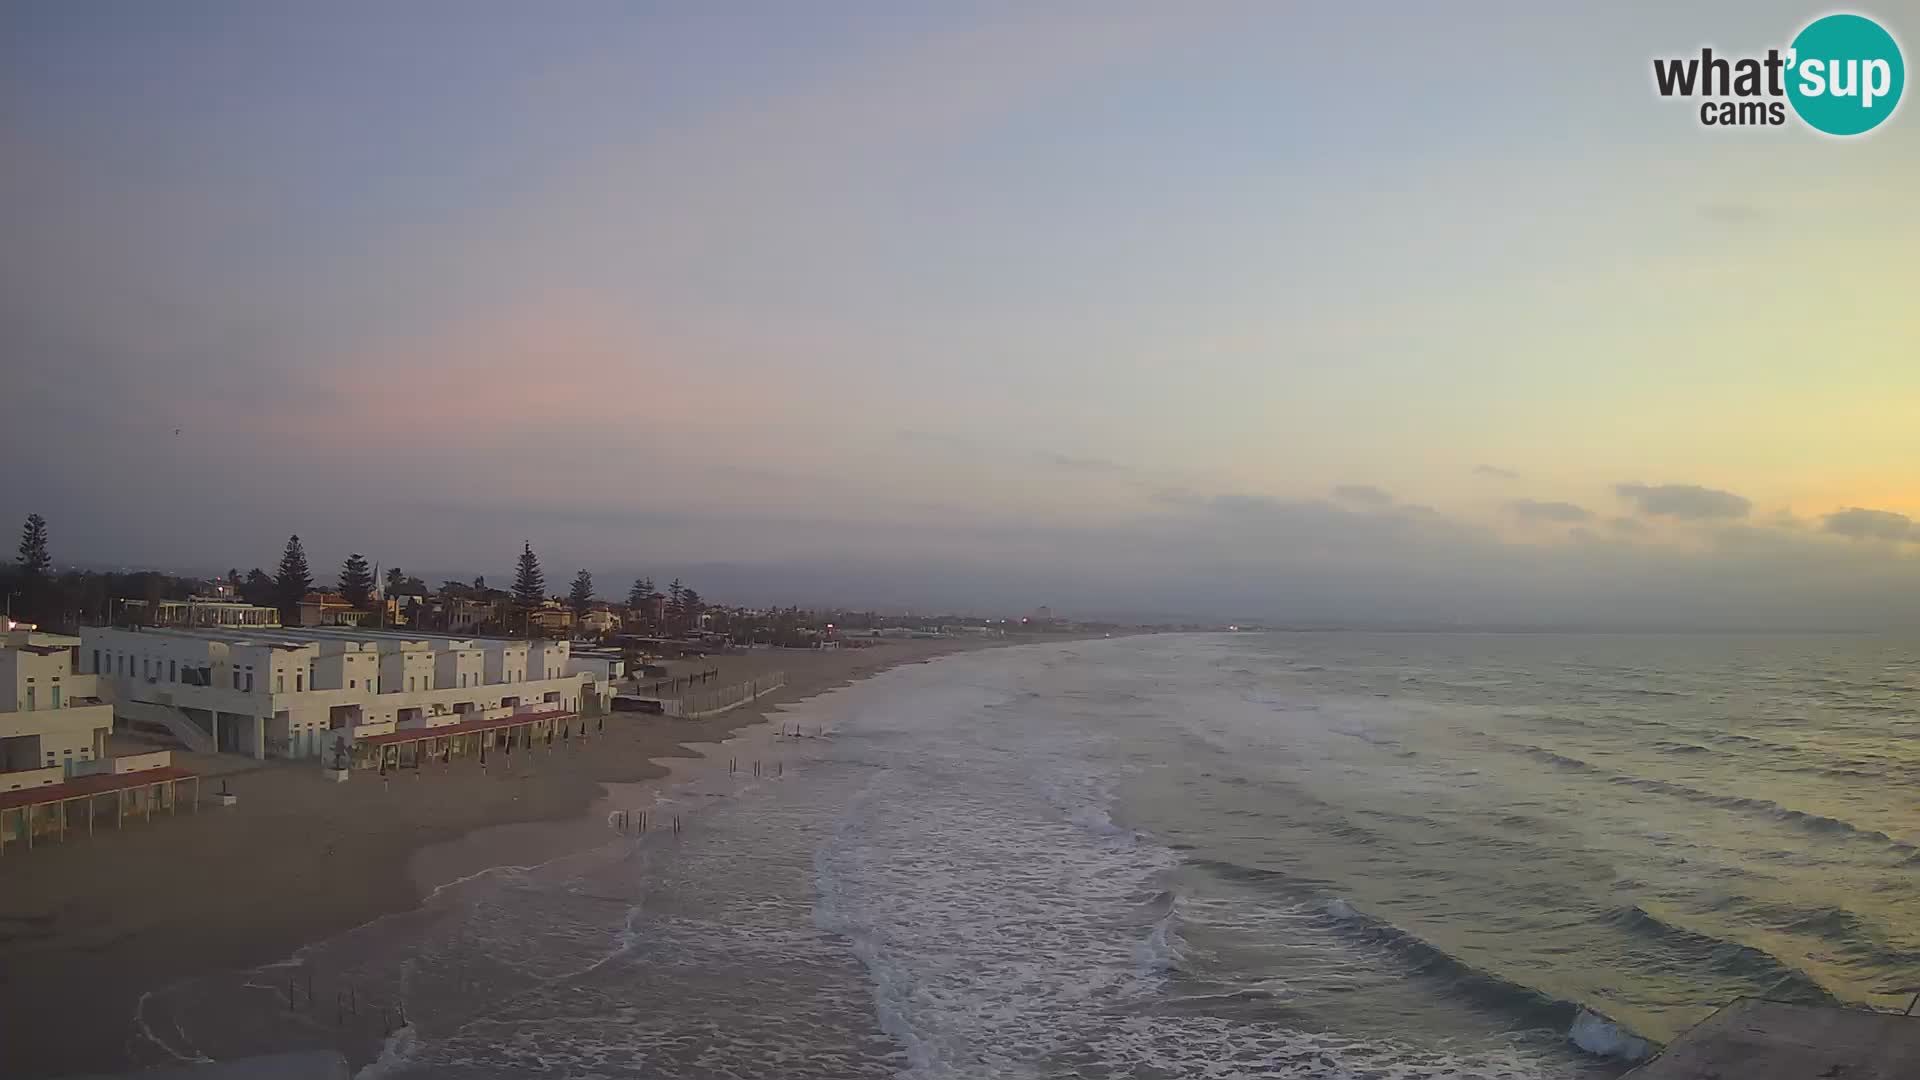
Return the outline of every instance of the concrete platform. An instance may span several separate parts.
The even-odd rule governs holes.
[[[1920,1077],[1920,1017],[1861,1010],[1801,1005],[1740,997],[1676,1039],[1656,1059],[1627,1074],[1621,1080],[1913,1080]]]

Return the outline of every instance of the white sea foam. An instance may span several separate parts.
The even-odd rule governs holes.
[[[1630,1062],[1638,1062],[1651,1056],[1655,1049],[1648,1041],[1637,1036],[1601,1014],[1582,1008],[1569,1030],[1569,1038],[1582,1049],[1599,1056],[1616,1058]]]

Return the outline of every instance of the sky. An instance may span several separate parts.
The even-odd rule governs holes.
[[[1652,58],[1782,47],[1819,9],[1784,3],[1553,5],[566,3],[10,3],[0,10],[0,273],[0,514],[47,516],[58,561],[270,570],[288,533],[299,533],[323,578],[349,551],[425,573],[507,577],[523,541],[534,544],[556,585],[586,566],[611,596],[637,573],[688,577],[709,599],[1446,624],[1872,626],[1920,624],[1920,115],[1911,102],[1870,136],[1837,141],[1801,126],[1714,130],[1652,89]],[[1915,52],[1920,5],[1882,3],[1873,13]]]

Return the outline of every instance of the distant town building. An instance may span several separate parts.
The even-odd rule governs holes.
[[[597,637],[618,631],[621,627],[621,621],[618,615],[610,610],[598,609],[587,612],[579,621],[581,633]]]
[[[531,611],[528,617],[529,626],[551,636],[563,636],[570,633],[575,620],[574,611],[563,605],[551,602]]]
[[[309,592],[298,604],[299,627],[358,626],[367,621],[371,613],[353,607],[342,594],[335,592]]]
[[[125,600],[120,603],[126,620],[140,625],[163,627],[276,627],[280,625],[279,611],[275,608],[254,605],[220,596],[195,595],[185,600]]]

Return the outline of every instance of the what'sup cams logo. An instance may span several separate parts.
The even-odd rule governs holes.
[[[1864,134],[1883,124],[1898,108],[1905,82],[1904,58],[1892,34],[1872,19],[1856,14],[1830,14],[1812,21],[1800,30],[1786,49],[1769,49],[1764,57],[1725,57],[1703,47],[1698,55],[1653,60],[1654,85],[1662,98],[1703,99],[1698,107],[1699,123],[1709,127],[1786,125],[1789,107],[1803,123],[1827,135],[1846,137]]]

